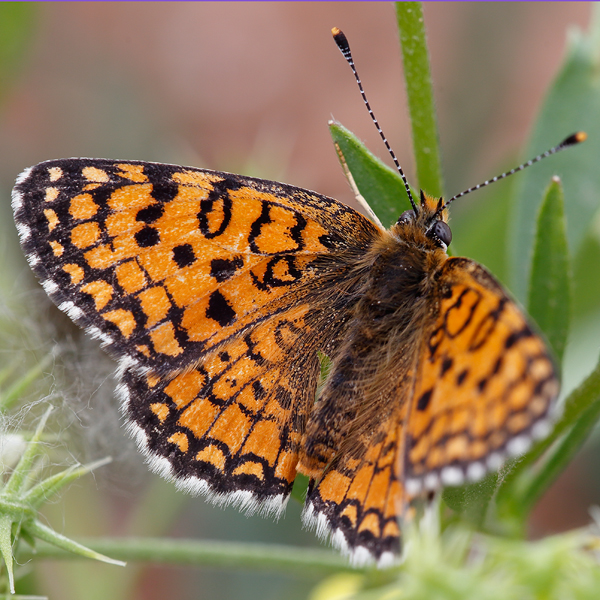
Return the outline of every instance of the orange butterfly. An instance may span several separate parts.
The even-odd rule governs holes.
[[[310,478],[303,519],[360,563],[374,559],[381,565],[391,564],[401,547],[398,521],[410,500],[423,491],[479,479],[510,455],[520,454],[549,429],[548,411],[559,391],[555,366],[544,343],[496,280],[481,266],[466,258],[447,258],[446,249],[451,240],[445,203],[425,195],[387,231],[337,200],[280,183],[200,169],[144,162],[94,159],[67,159],[44,162],[24,171],[12,192],[15,219],[26,258],[53,302],[96,339],[119,364],[119,391],[127,424],[153,469],[188,492],[205,494],[213,503],[238,505],[242,510],[278,514],[285,508],[297,472]],[[331,368],[317,400],[319,351],[331,358]],[[583,140],[579,133],[562,145]]]

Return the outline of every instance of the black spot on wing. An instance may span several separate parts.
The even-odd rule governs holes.
[[[134,235],[137,245],[142,248],[154,246],[160,242],[160,236],[158,231],[152,227],[146,226]]]
[[[417,410],[422,411],[424,411],[427,407],[431,399],[432,394],[433,390],[431,389],[423,393],[420,397],[417,402]]]
[[[156,204],[145,208],[140,210],[136,215],[136,221],[145,223],[149,224],[154,222],[159,219],[162,215],[164,211],[163,206]]]
[[[231,259],[213,259],[210,266],[211,272],[211,276],[215,278],[220,283],[227,280],[233,276],[237,270],[243,266],[244,262],[242,257],[238,256]]]
[[[193,248],[190,244],[183,244],[173,248],[172,253],[173,257],[173,261],[181,268],[189,266],[195,262],[196,258],[194,253]]]
[[[459,373],[456,379],[457,386],[461,386],[468,375],[469,373],[469,369],[465,369]]]
[[[232,323],[236,316],[236,313],[219,290],[217,290],[211,294],[206,312],[206,316],[218,322],[223,327]]]
[[[440,374],[442,378],[448,370],[452,367],[453,363],[453,359],[450,357],[445,357],[442,363]]]

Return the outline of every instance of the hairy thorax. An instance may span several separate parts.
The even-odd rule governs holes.
[[[424,234],[421,228],[414,224],[396,225],[381,235],[364,258],[370,262],[369,276],[366,280],[361,299],[356,303],[353,331],[348,342],[361,348],[361,353],[367,352],[373,355],[373,368],[384,369],[389,360],[408,360],[407,349],[414,349],[414,341],[433,307],[436,294],[432,293],[440,270],[447,258],[445,251],[431,242]],[[401,347],[404,356],[395,356]]]

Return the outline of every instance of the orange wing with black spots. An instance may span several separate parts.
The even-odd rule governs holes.
[[[279,513],[285,505],[296,475],[297,454],[307,415],[314,402],[319,366],[315,345],[317,340],[306,323],[307,305],[300,305],[256,325],[241,336],[229,340],[204,354],[200,363],[190,370],[182,371],[172,378],[156,378],[153,374],[139,375],[130,370],[123,377],[122,393],[130,420],[129,427],[147,453],[152,467],[188,491],[205,493],[218,503],[237,505],[246,510]]]
[[[45,162],[25,172],[15,188],[15,217],[26,256],[53,301],[100,341],[125,366],[165,374],[193,363],[205,350],[295,301],[295,294],[319,274],[318,257],[345,249],[349,241],[344,235],[345,227],[358,228],[369,238],[375,230],[368,220],[333,200],[281,184],[210,171],[151,163],[74,159]]]
[[[374,558],[380,565],[392,563],[400,548],[399,520],[405,515],[407,502],[421,491],[478,479],[508,456],[524,452],[531,440],[547,430],[549,409],[559,390],[555,370],[546,346],[511,299],[483,268],[467,259],[448,258],[445,251],[451,235],[439,200],[422,195],[419,211],[406,211],[388,232],[378,228],[355,211],[331,199],[283,184],[192,168],[130,161],[71,159],[42,163],[21,174],[13,194],[14,215],[25,255],[52,300],[90,333],[119,361],[120,391],[127,423],[153,468],[188,491],[206,493],[214,502],[277,513],[284,508],[297,472],[310,477],[304,520],[361,563]],[[331,358],[331,368],[316,402],[319,350]]]
[[[508,456],[520,455],[527,451],[533,439],[544,437],[549,429],[548,412],[560,388],[553,361],[544,342],[534,330],[515,303],[483,267],[466,258],[449,258],[442,268],[433,300],[436,318],[423,337],[413,399],[408,417],[405,474],[409,492],[416,493],[423,489],[436,489],[442,485],[458,485],[466,480],[477,481],[488,471],[497,469]]]
[[[120,390],[130,427],[154,468],[189,490],[205,492],[218,502],[241,504],[249,509],[280,510],[285,504],[296,473],[298,445],[314,398],[318,375],[317,350],[330,347],[348,319],[347,287],[354,285],[353,265],[378,231],[366,218],[333,200],[291,186],[205,170],[150,163],[75,159],[44,162],[23,173],[14,192],[15,216],[25,254],[51,299],[105,346],[119,362],[122,379]],[[332,291],[324,281],[337,282],[340,292]],[[345,233],[348,227],[358,235],[349,240]]]
[[[366,564],[374,557],[380,567],[392,565],[400,551],[400,518],[404,515],[406,499],[402,469],[403,430],[407,403],[396,402],[392,413],[370,423],[369,431],[358,433],[357,438],[348,438],[348,442],[339,449],[337,456],[324,470],[323,474],[309,488],[303,517],[308,525],[315,528],[320,537],[331,537],[331,541],[356,564]]]

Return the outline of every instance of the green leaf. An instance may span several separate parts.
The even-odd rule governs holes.
[[[428,53],[422,7],[422,2],[396,2],[396,13],[401,45],[408,104],[412,130],[412,135],[417,175],[419,187],[435,197],[442,197],[443,187],[438,134]]]
[[[25,484],[28,480],[28,476],[39,453],[39,446],[45,426],[49,416],[52,411],[52,407],[49,407],[42,417],[31,440],[30,440],[17,465],[10,476],[6,485],[3,491],[3,496],[10,497],[24,491]]]
[[[564,408],[562,416],[555,426],[551,438],[555,439],[582,418],[584,414],[589,414],[589,411],[600,410],[595,406],[600,404],[600,360],[593,372],[569,395],[564,404]]]
[[[120,560],[114,559],[107,556],[70,539],[65,536],[54,531],[40,522],[36,520],[26,524],[27,531],[33,536],[68,552],[87,558],[119,566],[125,566],[126,563]]]
[[[571,289],[570,261],[567,246],[563,191],[560,180],[554,177],[546,191],[537,221],[537,227],[529,290],[528,312],[546,336],[560,364],[562,359],[568,335],[570,315]]]
[[[481,527],[484,522],[489,504],[497,488],[498,473],[491,473],[479,482],[458,487],[449,487],[444,489],[442,497],[445,503],[454,511],[460,514],[468,521],[477,527]]]
[[[340,124],[332,121],[329,125],[330,131],[344,171],[349,180],[351,186],[355,187],[384,226],[388,227],[396,222],[402,212],[411,208],[405,188],[400,175],[371,153],[356,136]]]
[[[35,3],[21,2],[1,2],[0,7],[0,99],[2,98],[15,74],[19,72],[24,55],[31,42],[33,30],[35,14],[37,10]]]
[[[41,481],[30,489],[22,496],[22,500],[33,508],[39,508],[44,501],[58,493],[65,485],[100,467],[110,463],[112,459],[109,456],[87,465],[73,465],[62,471]]]
[[[593,2],[593,16],[588,35],[576,31],[571,36],[567,57],[563,67],[549,91],[533,131],[527,153],[528,158],[555,145],[568,135],[583,129],[588,135],[588,142],[549,158],[518,176],[519,182],[513,208],[509,260],[513,282],[512,288],[519,299],[524,300],[530,275],[531,250],[534,240],[535,219],[542,201],[540,191],[545,188],[549,179],[555,174],[559,175],[564,186],[566,201],[567,236],[569,247],[573,255],[577,254],[591,220],[600,206],[597,192],[600,188],[600,170],[597,165],[600,154],[600,87],[598,77],[600,70],[600,6]]]
[[[2,515],[0,518],[0,553],[5,563],[6,570],[8,574],[10,591],[13,595],[15,592],[13,566],[12,543],[12,536],[11,534],[13,521],[10,515]]]

